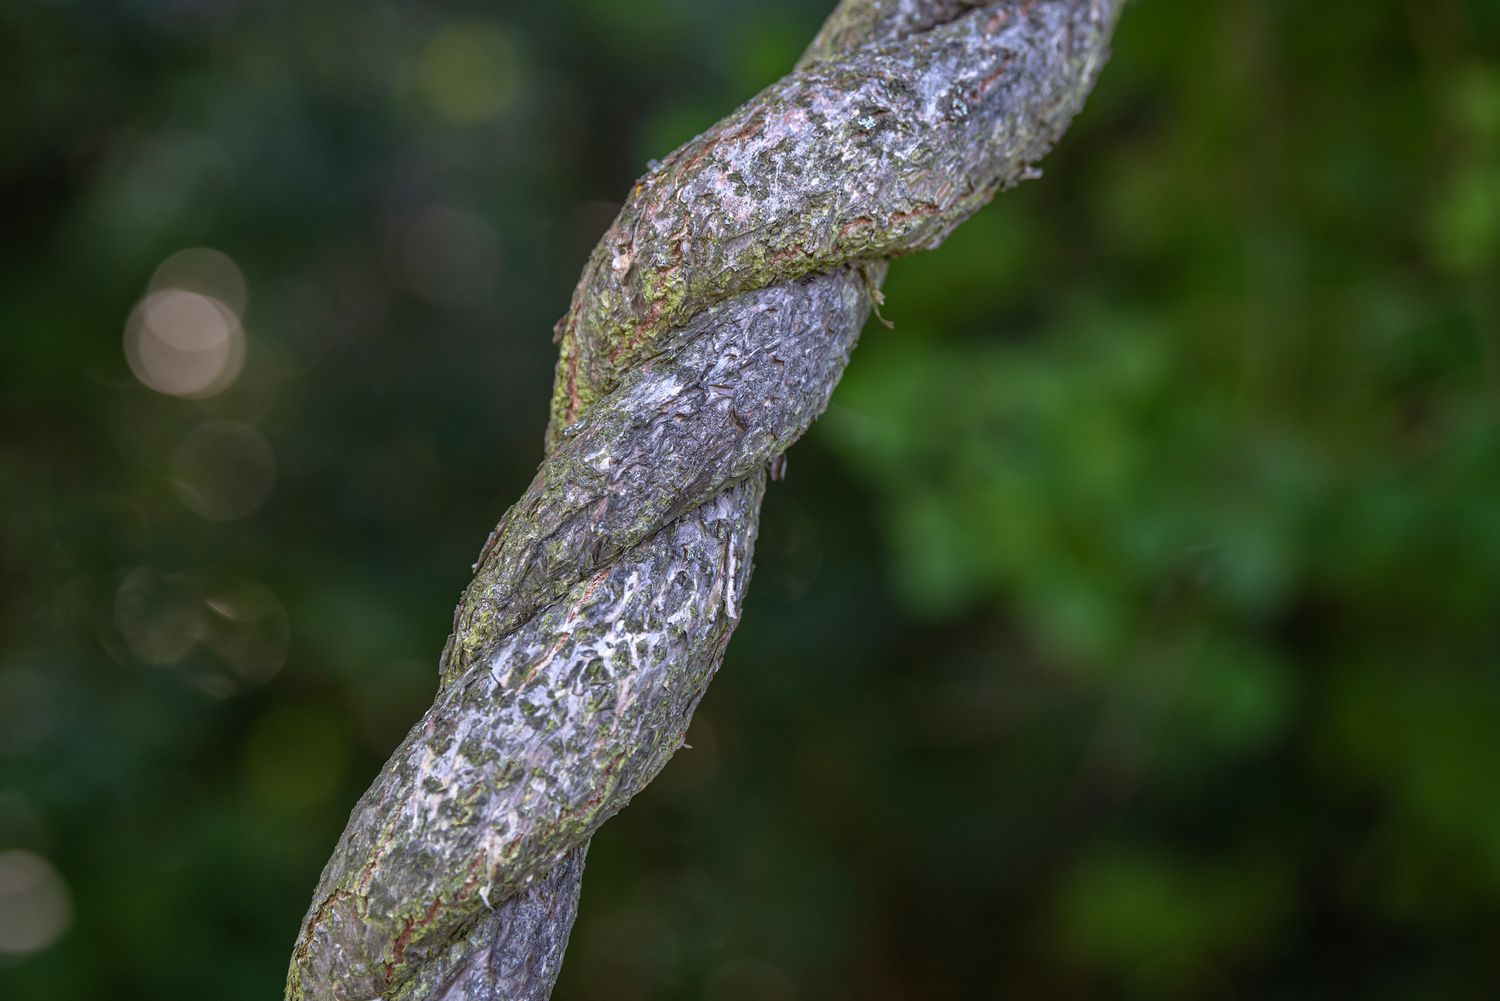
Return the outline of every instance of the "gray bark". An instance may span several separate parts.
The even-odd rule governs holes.
[[[591,257],[558,332],[561,344],[547,454],[532,484],[491,534],[456,613],[437,698],[359,802],[321,879],[293,953],[288,999],[541,999],[549,996],[571,928],[589,836],[652,779],[681,744],[693,711],[720,662],[748,582],[766,463],[786,450],[825,407],[867,315],[887,258],[934,245],[1000,189],[1027,177],[1082,104],[1101,65],[1120,0],[844,0],[794,71],[643,176]]]

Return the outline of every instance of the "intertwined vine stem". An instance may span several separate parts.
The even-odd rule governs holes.
[[[824,409],[871,307],[888,258],[933,246],[1001,189],[1025,179],[1081,106],[1103,61],[1120,0],[843,0],[793,72],[649,170],[591,256],[558,333],[561,347],[545,458],[532,484],[493,531],[457,610],[436,699],[359,802],[322,877],[294,949],[286,997],[319,1001],[528,1001],[549,996],[572,925],[589,836],[653,778],[677,749],[736,623],[749,574],[767,463],[783,453]]]

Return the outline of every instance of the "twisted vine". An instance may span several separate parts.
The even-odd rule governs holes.
[[[545,458],[529,488],[492,532],[457,609],[436,699],[360,800],[323,874],[293,951],[286,995],[290,1001],[541,1001],[550,995],[572,924],[589,836],[654,777],[678,748],[737,621],[749,574],[767,468],[822,412],[869,312],[888,258],[934,246],[998,191],[1026,179],[1081,106],[1102,64],[1120,0],[842,0],[793,72],[653,167],[637,184],[589,259],[558,333],[560,352]]]

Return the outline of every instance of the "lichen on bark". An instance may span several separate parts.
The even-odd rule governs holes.
[[[493,532],[456,616],[453,638],[443,668],[449,680],[572,580],[617,557],[664,524],[760,468],[795,441],[825,407],[868,310],[868,276],[856,268],[840,267],[827,274],[757,290],[710,307],[684,326],[681,347],[636,368],[612,393],[565,430],[523,495]]]
[[[926,29],[811,60],[663,160],[634,186],[619,215],[590,257],[559,331],[561,347],[553,404],[553,436],[637,365],[669,344],[687,318],[729,295],[852,261],[880,259],[932,247],[1002,188],[1023,179],[1070,122],[1101,63],[1113,5],[1102,3],[996,3],[977,5],[948,3],[897,7],[873,22],[886,33],[909,23]],[[822,43],[853,45],[863,5],[845,5],[843,17],[854,18]]]
[[[642,177],[590,259],[559,330],[561,345],[546,456],[533,482],[490,536],[456,612],[437,697],[358,803],[321,879],[293,952],[286,997],[316,1001],[529,1001],[548,997],[568,940],[589,836],[648,783],[677,749],[736,623],[748,579],[767,462],[782,454],[823,410],[857,339],[888,257],[932,246],[1001,188],[1027,176],[1081,105],[1101,64],[1120,0],[844,0],[791,73]]]
[[[623,557],[583,580],[508,636],[481,664],[442,689],[433,707],[407,736],[358,806],[316,892],[323,904],[299,955],[300,989],[310,996],[370,998],[400,987],[417,971],[443,956],[448,943],[476,919],[556,866],[657,773],[682,742],[690,715],[719,662],[747,585],[763,476],[742,481],[664,528]]]

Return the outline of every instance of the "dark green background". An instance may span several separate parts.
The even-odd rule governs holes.
[[[1481,999],[1500,995],[1500,3],[1478,0],[1135,0],[1094,98],[1037,180],[999,198],[937,252],[894,263],[887,288],[890,331],[872,323],[828,414],[790,456],[789,479],[770,490],[747,613],[683,754],[596,842],[559,999]],[[66,896],[72,918],[50,947],[0,958],[0,995],[11,1000],[277,998],[295,928],[351,804],[429,697],[452,608],[487,531],[536,467],[554,356],[550,336],[586,253],[643,167],[787,70],[828,7],[819,0],[591,0],[501,4],[199,0],[7,0],[0,11],[0,835],[0,947]],[[230,255],[248,284],[245,369],[227,391],[201,401],[158,394],[133,378],[121,346],[127,319],[165,257],[203,245]]]

